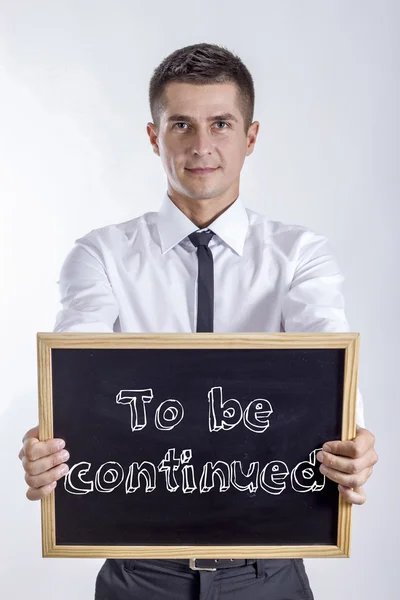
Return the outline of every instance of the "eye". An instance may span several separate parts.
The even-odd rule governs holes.
[[[183,122],[176,122],[173,127],[176,128],[184,130],[183,129],[185,128],[179,127],[176,126],[180,125],[187,125],[187,123]],[[228,127],[229,127],[228,123],[223,121],[217,121],[216,123],[222,124],[226,125],[226,127],[221,127],[223,128],[217,127],[217,129],[224,129]]]

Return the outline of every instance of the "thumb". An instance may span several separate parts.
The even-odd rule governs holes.
[[[34,438],[39,439],[39,425],[37,425],[37,426],[27,431],[22,439],[22,443],[23,443],[29,438]]]

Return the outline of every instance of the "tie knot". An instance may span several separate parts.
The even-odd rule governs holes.
[[[197,231],[189,235],[188,237],[195,247],[204,246],[208,246],[209,243],[214,234],[215,233],[210,230],[206,230],[201,232]]]

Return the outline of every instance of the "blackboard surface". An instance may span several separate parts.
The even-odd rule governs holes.
[[[83,483],[95,482],[97,470],[106,463],[114,461],[119,464],[114,474],[124,474],[123,482],[110,492],[94,490],[84,494],[71,494],[61,480],[55,491],[55,540],[57,545],[164,545],[336,545],[338,525],[338,486],[320,474],[318,461],[314,470],[300,467],[296,474],[316,480],[322,489],[304,492],[296,491],[291,482],[291,471],[326,442],[341,437],[345,349],[341,348],[273,349],[223,349],[51,348],[54,437],[64,438],[70,455],[69,469],[82,462],[90,463],[90,469],[81,475]],[[286,488],[279,494],[270,493],[259,487],[254,491],[240,491],[231,484],[226,491],[220,491],[220,477],[214,476],[214,487],[200,494],[199,485],[204,465],[209,463],[241,461],[242,473],[248,474],[251,462],[258,461],[260,471],[273,460],[287,464]],[[250,430],[242,421],[230,430],[209,431],[209,391],[220,387],[223,401],[236,398],[244,411],[251,401],[258,399],[268,400],[272,408],[267,429],[261,433]],[[132,493],[126,493],[126,480],[131,463],[147,461],[158,467],[171,449],[178,460],[184,450],[190,450],[197,489],[190,493],[182,493],[182,462],[174,474],[179,488],[168,492],[165,473],[157,470],[157,485],[153,492],[144,492],[145,478],[140,476],[141,487]],[[140,430],[132,431],[131,405],[116,402],[121,390],[152,390],[152,400],[145,403],[147,425]],[[156,412],[160,404],[170,398],[179,401],[185,411],[182,419],[172,430],[158,429],[155,424]],[[248,480],[238,472],[238,480],[245,486]],[[111,471],[104,480],[113,481]]]

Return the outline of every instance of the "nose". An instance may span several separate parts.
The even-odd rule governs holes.
[[[193,138],[192,150],[193,154],[198,154],[196,155],[203,156],[209,154],[212,150],[212,142],[208,133],[204,131],[198,131]]]

